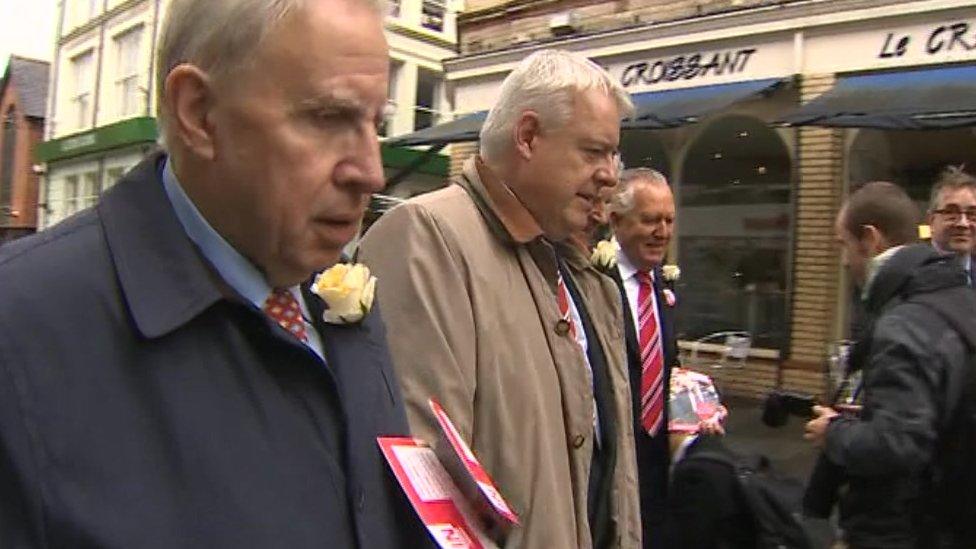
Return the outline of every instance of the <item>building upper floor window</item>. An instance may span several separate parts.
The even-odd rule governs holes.
[[[72,112],[70,120],[74,123],[75,129],[82,129],[88,126],[92,121],[92,112],[94,77],[94,50],[87,50],[71,59],[71,68],[73,93],[70,94],[72,105]]]
[[[414,131],[429,127],[439,122],[439,95],[442,82],[442,78],[440,74],[423,69],[418,69],[414,119]]]
[[[123,118],[141,113],[144,109],[144,95],[140,88],[140,52],[143,29],[142,24],[128,30],[114,37],[116,53],[116,73],[115,84],[118,115]]]
[[[440,32],[444,30],[444,19],[446,15],[446,0],[423,0],[422,4],[421,25],[425,28]]]
[[[86,23],[98,14],[99,8],[100,0],[69,0],[66,4],[66,10],[67,16],[65,19],[67,30],[80,26]]]

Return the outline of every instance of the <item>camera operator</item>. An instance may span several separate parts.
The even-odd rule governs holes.
[[[862,340],[857,343],[850,359],[863,368],[863,408],[859,416],[828,407],[814,406],[815,418],[807,424],[805,438],[824,450],[824,458],[848,484],[840,502],[840,521],[850,548],[872,548],[975,547],[973,489],[964,478],[973,470],[973,392],[972,359],[976,341],[976,297],[967,288],[967,279],[957,262],[926,245],[909,245],[916,237],[918,214],[914,204],[901,188],[886,182],[869,183],[852,194],[838,215],[835,229],[842,248],[843,263],[862,292],[867,318]]]

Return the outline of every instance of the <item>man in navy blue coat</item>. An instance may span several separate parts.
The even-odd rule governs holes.
[[[666,504],[670,458],[667,407],[671,368],[678,365],[673,309],[675,302],[673,291],[666,286],[661,265],[672,235],[675,210],[672,194],[664,176],[652,169],[639,168],[624,171],[610,205],[612,229],[619,246],[616,268],[610,273],[620,288],[623,303],[628,362],[633,400],[635,437],[640,497],[643,547],[653,549],[664,547],[664,531],[667,514]],[[646,297],[647,309],[642,316],[639,308],[642,283],[647,285]],[[641,344],[642,324],[648,334],[646,349]],[[655,414],[655,402],[660,405],[659,414]],[[646,372],[651,373],[649,381],[645,381]]]
[[[331,324],[322,318],[326,304],[308,289],[311,275],[336,263],[343,245],[355,235],[369,196],[383,185],[376,130],[386,102],[388,62],[380,12],[366,0],[317,0],[302,2],[222,2],[207,0],[173,0],[162,34],[158,67],[160,115],[169,153],[150,156],[105,194],[99,204],[46,231],[4,247],[0,257],[0,547],[172,548],[177,547],[417,547],[429,540],[383,460],[375,437],[408,433],[402,400],[390,366],[383,323],[375,306],[358,322]]]

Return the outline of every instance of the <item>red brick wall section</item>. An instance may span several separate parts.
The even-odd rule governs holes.
[[[17,111],[17,141],[14,156],[11,209],[16,215],[0,214],[0,228],[36,229],[36,220],[39,176],[33,173],[33,154],[35,146],[42,141],[43,121],[27,119],[18,104],[17,95],[13,86],[7,86],[0,98],[0,126],[11,104]],[[0,155],[3,150],[3,133],[0,129]]]

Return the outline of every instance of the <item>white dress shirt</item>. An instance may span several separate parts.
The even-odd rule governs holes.
[[[637,277],[638,270],[634,266],[623,251],[618,244],[617,259],[617,268],[625,290],[631,315],[634,325],[635,334],[637,334],[638,344],[640,336],[640,330],[638,310],[639,302],[638,300],[640,283]],[[659,332],[662,326],[656,299],[656,292],[653,291],[653,282],[655,278],[655,273],[652,269],[650,273],[652,284],[651,292],[652,308]]]

